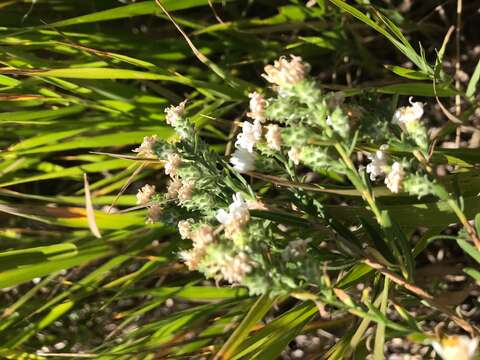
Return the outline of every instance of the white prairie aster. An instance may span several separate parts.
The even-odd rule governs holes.
[[[375,180],[377,176],[380,176],[384,174],[384,169],[387,165],[388,156],[387,155],[384,151],[380,150],[378,150],[373,154],[369,154],[367,155],[371,162],[366,166],[366,172],[370,174],[370,178],[373,182]]]
[[[432,345],[436,353],[440,356],[445,360],[473,360],[479,343],[479,339],[477,338],[472,339],[466,336],[452,336],[444,338],[439,341],[434,341]]]
[[[233,202],[229,205],[228,212],[223,209],[219,210],[216,216],[218,221],[225,226],[225,232],[227,237],[229,237],[239,230],[240,228],[248,222],[250,218],[250,214],[247,202],[243,198],[241,194],[237,192],[233,197]]]
[[[150,201],[152,196],[155,195],[155,185],[150,185],[148,184],[144,186],[137,192],[136,199],[137,199],[136,203],[137,205],[146,204]]]
[[[242,252],[232,257],[228,255],[224,264],[220,269],[221,272],[224,279],[230,283],[241,283],[246,275],[252,270],[251,262],[246,254]]]
[[[144,136],[143,141],[139,147],[134,149],[133,152],[137,153],[137,156],[148,158],[156,158],[156,155],[154,150],[154,146],[158,139],[157,135],[154,135],[150,136]]]
[[[188,220],[183,220],[179,221],[177,225],[179,233],[182,239],[187,239],[191,237],[191,233],[192,229],[191,228],[194,221],[193,219],[186,219]]]
[[[309,73],[310,69],[310,64],[302,62],[302,58],[297,56],[290,55],[291,60],[289,61],[284,57],[282,57],[278,60],[274,61],[274,65],[268,65],[264,67],[265,74],[261,74],[267,81],[275,85],[281,86],[291,86],[296,84],[304,80],[305,76]]]
[[[164,166],[165,170],[165,174],[171,176],[175,176],[177,172],[177,170],[181,163],[181,159],[179,155],[175,153],[171,153],[167,155],[167,161]]]
[[[271,124],[267,126],[267,132],[265,136],[267,143],[267,144],[271,149],[279,151],[281,150],[281,134],[280,127],[276,124]]]
[[[251,153],[253,152],[253,148],[257,142],[261,139],[262,133],[262,126],[260,121],[256,120],[252,123],[246,121],[241,124],[242,128],[242,132],[238,135],[235,144],[237,148],[242,148],[247,150]]]
[[[235,150],[230,159],[230,162],[233,166],[238,172],[243,173],[249,172],[255,170],[255,154],[250,152],[244,148],[240,148]]]
[[[185,251],[181,251],[179,254],[181,259],[185,264],[190,271],[194,271],[198,269],[199,264],[202,260],[205,254],[203,249],[196,249],[195,248]]]
[[[404,106],[397,109],[393,115],[392,122],[401,125],[406,124],[410,122],[415,122],[420,120],[424,113],[423,106],[422,102],[413,102],[411,96],[409,99],[411,106]]]
[[[172,105],[169,107],[165,109],[166,116],[165,116],[167,124],[171,125],[172,126],[176,126],[178,121],[184,114],[185,110],[185,106],[187,102],[187,100],[185,100],[176,106]]]
[[[265,113],[266,101],[263,96],[259,93],[255,92],[249,94],[250,101],[249,102],[250,112],[247,113],[247,116],[255,120],[257,120],[263,123],[265,120]]]
[[[397,193],[401,190],[403,182],[405,175],[402,164],[398,162],[394,162],[391,168],[391,170],[388,174],[385,179],[385,183],[389,190],[393,193]]]
[[[174,178],[170,180],[167,189],[166,198],[169,199],[173,199],[177,198],[178,194],[178,192],[182,186],[182,182],[181,181],[178,177],[174,177]]]
[[[178,198],[180,202],[184,202],[189,200],[192,198],[193,192],[195,188],[195,184],[193,180],[189,180],[187,181],[183,181],[181,187],[178,191]]]
[[[299,165],[300,161],[301,150],[300,149],[296,147],[292,147],[288,152],[288,156],[291,161],[296,165]]]
[[[156,222],[160,217],[162,213],[162,209],[163,210],[161,206],[157,204],[153,204],[155,205],[149,206],[147,212],[147,216],[146,223],[148,224],[152,224]]]
[[[215,241],[215,237],[214,230],[211,225],[206,224],[202,224],[191,234],[191,238],[193,242],[194,246],[194,248],[204,248],[208,245]]]

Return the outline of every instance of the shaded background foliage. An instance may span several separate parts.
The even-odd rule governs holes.
[[[147,135],[169,136],[172,130],[164,124],[164,107],[189,97],[192,118],[216,151],[223,152],[233,122],[245,115],[248,92],[263,84],[259,78],[264,65],[283,54],[295,53],[310,62],[321,85],[330,89],[367,90],[380,94],[417,95],[434,104],[433,91],[427,76],[409,80],[384,67],[385,63],[410,68],[410,61],[381,35],[328,2],[319,0],[309,8],[303,1],[223,1],[185,0],[162,1],[199,51],[211,61],[203,64],[155,2],[85,1],[42,1],[33,2],[5,1],[0,4],[0,88],[0,222],[0,278],[2,314],[0,318],[0,356],[15,359],[25,355],[43,358],[35,352],[84,352],[99,358],[155,358],[207,356],[217,352],[250,308],[251,326],[268,314],[270,323],[241,345],[233,359],[252,354],[261,358],[273,358],[303,330],[332,329],[335,334],[353,319],[349,316],[331,320],[320,319],[314,305],[283,298],[274,310],[270,300],[250,298],[242,288],[218,288],[195,273],[188,273],[177,260],[177,251],[186,246],[172,230],[159,224],[144,226],[144,210],[107,214],[106,207],[113,203],[118,211],[135,205],[135,190],[145,183],[165,183],[160,164],[151,164],[137,172],[140,163],[93,152],[128,154]],[[406,33],[411,44],[423,43],[430,65],[435,61],[435,49],[440,49],[447,30],[455,21],[455,1],[376,2],[356,2],[356,7],[373,15],[379,9]],[[478,1],[464,3],[461,46],[462,82],[465,86],[478,58]],[[82,175],[88,173],[101,240],[94,237],[88,229]],[[449,151],[454,163],[478,163],[479,152]],[[444,64],[447,74],[454,75],[455,51],[453,41],[448,44]],[[465,146],[478,147],[478,131],[462,132],[460,142]],[[455,218],[434,213],[437,233]],[[431,126],[444,125],[445,117],[432,105]],[[446,75],[445,86],[439,88],[439,95],[454,95],[453,84]],[[463,118],[475,126],[478,121],[472,106]],[[135,172],[135,182],[116,200],[116,196]],[[476,178],[467,178],[464,188],[474,194]],[[444,142],[455,142],[454,127],[445,135]],[[398,208],[398,217],[411,215],[411,208]],[[332,345],[334,337],[323,341],[322,349]],[[348,212],[339,212],[339,218],[351,216]],[[420,224],[433,219],[428,217],[419,219]]]

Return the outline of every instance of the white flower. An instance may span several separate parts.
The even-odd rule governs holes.
[[[205,254],[203,249],[196,249],[194,248],[187,251],[181,251],[179,255],[182,260],[190,271],[192,271],[197,270],[200,262]]]
[[[253,119],[263,123],[265,120],[265,113],[266,101],[262,95],[256,92],[254,92],[249,94],[250,101],[249,102],[250,112],[247,113],[247,116]]]
[[[392,122],[401,125],[411,122],[415,122],[420,120],[424,113],[423,106],[422,102],[412,102],[412,98],[410,96],[409,101],[412,106],[406,106],[398,108],[395,112],[393,116]]]
[[[405,175],[405,173],[403,169],[402,164],[398,162],[394,162],[392,166],[391,170],[388,174],[385,179],[385,183],[388,188],[391,192],[396,193],[400,192],[403,182]]]
[[[137,192],[136,199],[137,199],[136,204],[140,205],[142,204],[146,204],[150,201],[152,196],[155,195],[155,185],[150,185],[148,184],[144,186]]]
[[[182,239],[187,239],[191,237],[191,227],[193,223],[193,219],[186,219],[188,220],[183,220],[179,221],[177,225],[179,233]]]
[[[162,212],[162,207],[159,205],[158,204],[154,204],[148,208],[147,215],[146,223],[148,224],[152,224],[156,222],[159,219]]]
[[[179,155],[175,153],[171,153],[167,155],[167,161],[164,166],[166,175],[175,176],[177,172],[177,170],[181,163],[181,159]]]
[[[175,127],[176,126],[178,121],[184,114],[185,110],[185,106],[187,102],[187,100],[185,100],[176,106],[172,105],[169,107],[165,109],[166,116],[166,120],[167,124],[168,124]]]
[[[215,239],[214,230],[211,225],[205,224],[201,224],[191,235],[191,236],[194,246],[194,248],[204,248],[209,244],[211,244]]]
[[[265,74],[261,74],[267,81],[280,87],[285,86],[289,86],[294,85],[303,80],[310,70],[310,64],[302,62],[302,58],[297,56],[290,55],[291,61],[289,61],[284,57],[279,58],[281,59],[275,61],[273,65],[268,65],[264,67]]]
[[[214,230],[210,225],[204,224],[199,227],[193,232],[191,230],[192,219],[187,220],[179,222],[178,226],[182,238],[191,237],[193,242],[193,248],[187,251],[182,251],[180,254],[181,259],[184,261],[190,271],[198,269],[199,264],[202,260],[207,251],[206,246],[211,243],[215,240]],[[188,232],[182,235],[182,231]]]
[[[177,177],[176,177],[169,181],[166,197],[168,199],[174,199],[178,196],[178,192],[182,186],[182,184],[181,180]]]
[[[280,127],[275,124],[271,124],[267,126],[267,132],[265,136],[267,143],[267,144],[271,149],[279,151],[281,150],[281,134]]]
[[[253,152],[253,148],[257,142],[261,139],[262,133],[262,126],[260,121],[256,120],[252,123],[248,122],[244,122],[241,124],[242,128],[242,132],[238,135],[235,144],[237,148],[242,148],[247,150],[251,153]]]
[[[250,218],[250,214],[247,202],[246,203],[242,196],[238,191],[233,197],[233,202],[229,205],[228,212],[223,209],[219,210],[216,217],[219,222],[225,226],[225,236],[230,237],[238,231],[244,225],[248,222]]]
[[[250,261],[245,253],[241,252],[234,257],[228,256],[226,257],[224,265],[220,268],[223,278],[227,281],[231,283],[241,283],[246,275],[252,270],[252,266]]]
[[[387,162],[388,158],[387,154],[383,151],[382,150],[378,150],[373,154],[367,154],[368,158],[372,161],[366,166],[366,172],[370,174],[370,178],[373,182],[375,180],[377,176],[380,176],[384,174],[384,169],[388,164]]]
[[[181,187],[178,191],[178,198],[180,202],[189,201],[192,197],[193,192],[195,188],[195,184],[193,180],[189,180],[187,181],[183,181]]]
[[[452,336],[440,340],[439,342],[435,341],[432,344],[435,352],[445,360],[471,360],[474,358],[479,342],[478,338],[471,339],[466,336]]]
[[[246,173],[255,170],[255,154],[250,152],[244,148],[240,148],[235,150],[230,159],[230,163],[233,165],[234,169],[241,173]]]
[[[300,149],[296,147],[292,147],[288,152],[288,156],[292,162],[296,165],[299,165],[300,161],[301,150]]]
[[[157,135],[154,135],[150,136],[145,136],[142,143],[141,143],[140,147],[134,149],[133,152],[137,153],[137,156],[148,158],[156,158],[156,155],[154,150],[154,146],[155,144],[158,140],[158,136]]]

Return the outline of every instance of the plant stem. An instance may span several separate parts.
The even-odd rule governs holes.
[[[381,211],[377,205],[374,198],[368,189],[367,189],[358,173],[358,172],[355,166],[344,148],[340,143],[336,143],[334,146],[337,151],[341,157],[346,166],[351,172],[352,176],[354,176],[353,182],[357,189],[365,200],[369,205],[376,218],[378,223],[383,227],[385,226],[382,215],[381,216]]]

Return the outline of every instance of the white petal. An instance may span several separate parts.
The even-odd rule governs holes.
[[[222,224],[227,224],[230,220],[231,216],[230,218],[229,212],[228,214],[224,209],[222,209],[217,212],[216,219]]]

